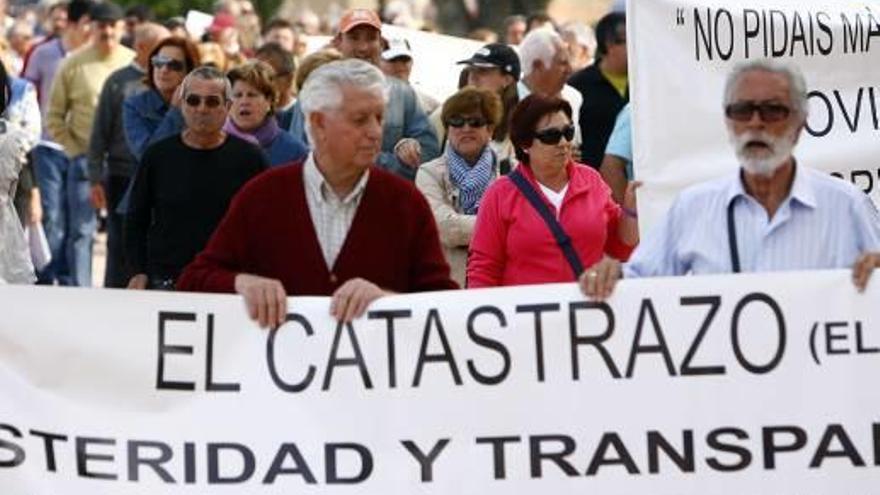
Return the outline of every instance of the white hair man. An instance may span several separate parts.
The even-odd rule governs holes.
[[[523,75],[517,86],[520,101],[532,93],[539,94],[546,97],[560,97],[566,100],[571,105],[574,117],[579,115],[583,97],[576,89],[568,85],[567,81],[573,72],[569,53],[563,39],[550,27],[544,27],[529,32],[519,46],[519,54]],[[575,152],[581,148],[581,135],[580,126],[575,126],[576,131],[571,149]],[[600,163],[589,163],[588,165],[598,167]]]
[[[10,69],[13,74],[20,74],[23,65],[23,61],[33,44],[34,33],[32,25],[28,22],[23,20],[16,20],[7,31],[6,36],[11,49],[8,53],[10,58],[11,65]]]
[[[577,71],[583,69],[591,64],[597,47],[596,35],[593,29],[580,21],[572,21],[563,25],[560,30],[560,34],[567,46],[570,56],[573,71]]]
[[[455,288],[441,250],[435,222],[426,200],[412,184],[374,165],[381,149],[383,115],[386,103],[385,78],[376,66],[362,60],[350,59],[325,64],[310,75],[300,94],[308,133],[313,149],[304,162],[270,170],[248,184],[236,197],[208,245],[182,275],[177,288],[202,291],[242,293],[251,316],[263,327],[279,325],[286,318],[286,295],[332,295],[331,312],[339,320],[348,321],[362,314],[370,302],[389,292],[409,292]]]
[[[803,76],[795,68],[768,61],[752,61],[737,66],[728,78],[724,95],[724,111],[728,133],[739,163],[738,169],[724,177],[686,189],[675,200],[663,222],[654,229],[637,249],[623,271],[629,277],[843,268],[852,266],[855,286],[862,291],[873,268],[880,264],[880,214],[865,194],[849,183],[798,164],[792,152],[805,125],[807,114],[807,93]],[[609,261],[586,271],[581,285],[588,295],[606,297],[620,273],[620,267]],[[709,229],[706,225],[721,226]]]

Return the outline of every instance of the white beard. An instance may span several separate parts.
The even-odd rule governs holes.
[[[796,142],[797,131],[796,127],[789,133],[780,137],[775,137],[765,132],[758,132],[748,131],[738,136],[734,134],[732,130],[728,128],[729,141],[733,146],[737,157],[742,167],[748,172],[755,175],[770,176],[790,158]],[[769,154],[763,153],[757,155],[747,147],[748,143],[756,141],[764,143],[769,147]]]

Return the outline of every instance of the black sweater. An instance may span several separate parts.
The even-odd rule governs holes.
[[[233,196],[247,181],[268,167],[266,158],[258,147],[230,135],[221,146],[208,150],[194,149],[184,145],[179,134],[155,143],[146,150],[134,184],[125,230],[126,256],[135,273],[145,273],[151,276],[176,278],[180,272],[204,247],[217,225],[223,217]]]

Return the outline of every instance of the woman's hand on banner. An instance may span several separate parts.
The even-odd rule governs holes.
[[[581,275],[578,280],[579,286],[583,294],[589,298],[599,301],[603,301],[610,297],[618,280],[622,277],[622,272],[620,262],[606,255],[603,259],[586,269]]]

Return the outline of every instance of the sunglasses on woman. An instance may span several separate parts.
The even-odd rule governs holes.
[[[160,55],[156,55],[151,58],[150,61],[154,69],[158,70],[166,66],[169,70],[177,72],[183,72],[186,67],[184,62],[168,57]]]
[[[473,128],[481,128],[487,125],[487,121],[480,117],[465,118],[463,117],[452,117],[447,120],[447,126],[455,128],[461,128],[467,125]]]
[[[206,107],[210,109],[214,109],[220,106],[224,102],[220,96],[214,95],[201,96],[196,94],[189,94],[184,98],[184,102],[189,106],[195,108],[200,106],[203,102]]]
[[[557,145],[563,137],[570,143],[573,139],[575,134],[575,129],[573,125],[569,125],[561,128],[548,128],[535,133],[535,138],[539,140],[541,143],[549,145]]]

